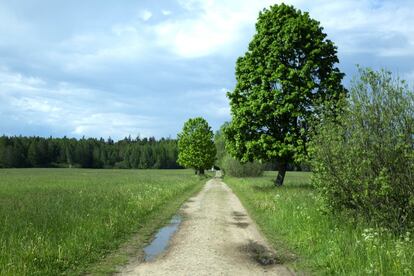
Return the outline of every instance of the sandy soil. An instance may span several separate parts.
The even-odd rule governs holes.
[[[151,262],[145,262],[128,265],[121,270],[120,275],[253,275],[294,275],[287,268],[277,264],[261,265],[257,260],[258,256],[261,260],[273,260],[272,250],[255,225],[238,199],[228,186],[217,177],[208,181],[202,191],[196,196],[190,199],[181,209],[184,219],[179,229],[172,239],[169,249],[155,260]]]

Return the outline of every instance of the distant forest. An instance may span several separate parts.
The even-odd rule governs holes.
[[[123,168],[127,169],[131,168],[146,169],[172,169],[181,168],[176,162],[178,154],[177,143],[175,139],[164,138],[157,140],[153,137],[140,139],[139,137],[135,139],[128,138],[115,142],[109,138],[108,140],[91,138],[85,139],[65,138],[51,138],[13,136],[15,137],[0,136],[0,168],[46,167],[67,167],[90,168]]]

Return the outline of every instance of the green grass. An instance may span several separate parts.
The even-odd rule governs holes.
[[[194,176],[192,170],[95,170],[73,169],[0,169],[0,275],[41,275],[80,274],[94,263],[98,262],[111,252],[116,251],[118,247],[141,229],[145,229],[146,233],[152,233],[160,223],[160,216],[164,217],[175,212],[184,200],[200,189],[205,180]]]
[[[236,178],[226,177],[225,181],[239,197],[266,236],[276,249],[282,260],[297,269],[320,275],[414,275],[414,243],[410,233],[399,236],[394,235],[386,230],[370,226],[362,222],[357,222],[343,216],[333,216],[320,212],[316,194],[310,185],[310,173],[288,172],[285,181],[285,186],[280,188],[274,187],[272,181],[275,176],[275,172],[268,172],[261,178]],[[292,258],[292,253],[296,256]]]

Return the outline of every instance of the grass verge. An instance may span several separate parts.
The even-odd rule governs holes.
[[[196,185],[191,189],[186,191],[169,202],[167,203],[157,212],[152,213],[147,219],[146,223],[141,226],[135,233],[119,246],[119,248],[106,256],[101,260],[93,264],[84,271],[89,275],[109,275],[119,271],[123,265],[125,265],[130,262],[142,261],[144,256],[143,249],[152,239],[158,229],[169,223],[172,216],[176,214],[181,206],[191,197],[197,194],[203,186],[201,185]],[[207,179],[201,179],[203,184]]]
[[[225,181],[238,196],[264,234],[277,250],[279,260],[297,270],[320,275],[414,275],[414,243],[410,232],[397,236],[386,230],[344,217],[334,217],[319,211],[317,197],[310,183],[310,173],[288,172],[286,178],[284,187],[277,188],[273,186],[272,180],[276,176],[274,172],[267,172],[264,177],[254,178],[239,178],[225,177]]]
[[[6,169],[0,171],[0,275],[46,275],[79,274],[90,268],[91,264],[99,262],[139,231],[147,237],[166,220],[168,216],[177,210],[180,204],[206,181],[194,176],[190,170],[95,170],[73,169]],[[107,262],[107,268],[126,260],[119,255]],[[103,266],[96,266],[90,272],[106,271]]]

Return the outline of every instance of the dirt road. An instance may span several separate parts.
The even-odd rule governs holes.
[[[259,264],[275,261],[274,256],[267,243],[258,231],[255,225],[238,199],[228,186],[217,177],[208,181],[202,191],[196,196],[190,199],[181,209],[184,219],[179,229],[172,239],[168,250],[154,261],[128,265],[121,271],[120,275],[253,275],[294,275],[286,268],[277,264],[265,265]]]

